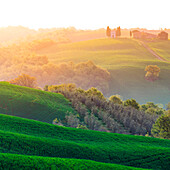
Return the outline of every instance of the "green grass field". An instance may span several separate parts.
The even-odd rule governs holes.
[[[133,169],[133,167],[152,169],[168,169],[170,165],[169,163],[170,155],[170,141],[168,140],[158,139],[147,137],[126,135],[101,132],[72,128],[68,128],[54,125],[32,120],[1,114],[0,114],[0,166],[4,169],[10,169],[12,166],[18,169],[30,169],[34,168],[49,169],[90,169]]]
[[[148,43],[149,47],[150,47],[158,54],[162,57],[166,59],[168,61],[170,61],[170,47],[169,49],[170,45],[170,40],[166,41],[164,41],[158,40],[160,41],[152,42]]]
[[[141,170],[144,168],[135,168],[133,167],[120,165],[107,163],[102,163],[94,161],[79,159],[58,158],[35,156],[28,156],[24,155],[12,154],[1,153],[0,156],[0,164],[1,168],[8,169],[12,169],[10,168],[17,169],[39,169],[54,170],[61,169],[65,170],[78,169],[87,170],[85,169],[101,170],[105,169],[112,170],[114,169],[119,170],[126,170],[124,169],[131,170]]]
[[[136,66],[136,63],[140,62],[137,60],[143,60],[141,61],[150,60],[156,60],[152,55],[148,54],[147,50],[145,49],[134,41],[130,39],[98,39],[94,40],[84,41],[79,42],[66,44],[58,45],[54,45],[39,51],[39,53],[48,55],[49,59],[55,63],[57,63],[69,61],[79,62],[83,61],[92,60],[97,64],[103,66],[101,67],[109,68],[110,65],[112,69],[114,67],[115,68],[125,66]]]
[[[141,104],[150,101],[157,103],[167,104],[170,100],[170,77],[169,79],[170,71],[170,63],[160,61],[153,56],[140,44],[132,39],[124,38],[120,39],[98,39],[92,40],[73,43],[58,45],[54,45],[36,52],[39,54],[47,55],[51,62],[58,63],[63,62],[72,61],[76,63],[83,62],[88,60],[92,60],[96,64],[100,66],[108,69],[111,74],[110,89],[108,97],[114,94],[118,94],[122,96],[124,100],[130,98],[134,98]],[[144,69],[148,65],[157,65],[161,68],[160,76],[159,80],[153,82],[149,82],[144,79],[145,73]],[[164,53],[168,53],[169,47],[169,41],[165,41],[163,47]]]
[[[64,96],[60,94],[52,93],[34,89],[29,88],[20,86],[12,85],[8,83],[4,82],[0,82],[0,113],[8,114],[31,119],[37,120],[49,123],[53,123],[52,122],[56,117],[62,120],[64,118],[67,111],[72,113],[76,113],[74,109],[72,108],[71,104]]]

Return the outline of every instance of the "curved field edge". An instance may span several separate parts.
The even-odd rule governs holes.
[[[72,108],[71,104],[63,95],[44,91],[15,85],[12,85],[6,82],[0,82],[0,112],[6,114],[13,115],[30,119],[32,119],[49,123],[53,123],[52,122],[56,117],[61,120],[65,118],[65,116],[66,112],[75,113],[77,112]]]
[[[1,139],[0,148],[0,152],[18,154],[51,157],[71,158],[92,160],[100,162],[110,163],[114,163],[118,164],[131,166],[144,168],[165,169],[169,167],[168,161],[170,153],[170,141],[146,137],[116,134],[86,130],[71,128],[61,127],[41,122],[19,118],[11,116],[4,115],[0,115],[0,134]]]
[[[45,157],[35,156],[29,156],[13,154],[0,153],[0,167],[4,169],[10,169],[11,167],[14,169],[66,169],[64,170],[71,169],[95,169],[114,169],[125,170],[123,169],[134,170],[140,169],[142,170],[142,168],[137,168],[126,166],[114,164],[105,163],[95,162],[97,161],[83,160],[78,159],[58,158]]]

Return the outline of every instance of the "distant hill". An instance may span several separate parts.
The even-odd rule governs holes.
[[[52,169],[61,168],[65,169],[69,168],[76,169],[88,169],[86,168],[95,169],[134,169],[134,167],[152,169],[169,169],[169,164],[170,144],[170,140],[157,139],[146,137],[117,134],[72,128],[68,128],[49,124],[32,120],[1,114],[0,115],[0,164],[2,169],[11,169],[12,167],[16,169],[33,168]]]
[[[64,96],[60,94],[52,93],[34,89],[9,84],[9,83],[4,82],[0,82],[0,113],[2,113],[21,117],[45,122],[50,123],[57,117],[57,118],[62,120],[65,116],[67,112],[73,113],[77,112],[72,108],[71,104]]]
[[[29,42],[34,40],[49,39],[62,43],[75,42],[89,40],[94,39],[103,38],[106,36],[106,32],[104,28],[99,29],[95,30],[78,30],[73,27],[63,28],[50,28],[45,29],[39,28],[41,29],[36,30],[21,26],[10,26],[6,27],[0,27],[0,45],[7,46],[10,44],[24,42]]]
[[[74,43],[60,44],[53,45],[36,51],[37,54],[44,55],[48,57],[50,62],[57,63],[72,61],[76,63],[83,62],[88,60],[92,60],[96,64],[107,69],[111,73],[110,90],[108,97],[114,94],[118,94],[122,96],[124,100],[130,98],[134,98],[141,104],[150,101],[157,103],[167,104],[170,100],[170,81],[169,77],[170,73],[170,63],[161,61],[156,58],[143,47],[143,45],[132,39],[121,38],[119,39],[103,39],[98,39],[79,42]],[[160,76],[159,80],[153,82],[149,82],[144,78],[145,74],[146,74],[144,70],[147,65],[156,65],[161,68]],[[152,43],[155,51],[160,51],[161,56],[167,58],[169,54],[168,49],[169,41],[159,43],[155,47],[156,43]],[[160,43],[160,50],[158,46]]]
[[[28,36],[37,34],[36,33],[36,31],[32,29],[27,28],[22,26],[16,26],[18,27],[13,26],[9,26],[7,27],[1,27],[0,30],[0,44],[6,45],[10,43],[10,44],[13,43],[19,42],[21,39],[25,39]]]
[[[141,104],[145,103],[149,101],[156,103],[161,103],[165,106],[170,100],[170,81],[169,77],[170,71],[170,62],[160,61],[154,56],[138,41],[128,38],[111,39],[103,38],[97,35],[103,35],[105,38],[104,29],[93,31],[88,31],[78,30],[71,28],[58,30],[56,29],[41,29],[34,35],[23,40],[24,42],[17,45],[8,46],[7,48],[0,48],[0,60],[1,66],[0,79],[6,81],[13,79],[22,73],[28,74],[37,78],[40,86],[43,87],[47,84],[57,84],[65,83],[64,80],[70,81],[70,80],[63,78],[62,74],[64,75],[66,72],[70,73],[69,69],[63,69],[64,72],[60,71],[58,75],[58,70],[55,64],[60,64],[63,62],[68,62],[72,61],[76,64],[82,62],[86,62],[90,59],[96,65],[106,69],[110,72],[111,79],[109,84],[106,88],[107,94],[105,93],[106,97],[110,97],[111,95],[118,94],[122,96],[123,100],[134,98]],[[157,41],[153,42],[147,42],[148,46],[163,58],[169,61],[169,41]],[[147,65],[156,65],[161,69],[159,79],[154,82],[147,81],[144,77],[146,73],[144,70]],[[35,59],[40,57],[48,60],[48,64],[42,62],[42,65],[32,61],[35,55]],[[86,80],[83,81],[84,76],[81,75],[82,79],[75,77],[75,83],[78,79],[83,84],[89,84]],[[94,80],[95,87],[98,87]],[[123,30],[126,32],[127,34],[128,30]],[[27,65],[31,63],[34,65]],[[49,77],[47,79],[43,77]],[[105,90],[101,91],[104,93]],[[73,82],[66,82],[71,83]]]

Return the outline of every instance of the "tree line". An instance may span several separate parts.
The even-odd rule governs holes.
[[[91,87],[95,87],[101,90],[106,96],[109,91],[109,88],[110,74],[107,70],[100,67],[96,65],[91,61],[83,62],[77,64],[71,61],[66,63],[55,64],[51,63],[48,61],[48,57],[45,56],[32,54],[21,58],[19,57],[11,58],[11,60],[8,59],[0,60],[2,62],[2,66],[0,69],[2,71],[0,75],[0,80],[16,82],[15,78],[16,79],[21,76],[21,72],[24,75],[30,75],[31,77],[35,77],[37,82],[36,85],[42,88],[47,84],[51,85],[54,84],[61,84],[68,83],[72,82],[76,84],[77,86],[87,90],[87,89]],[[24,83],[20,84],[23,85]]]
[[[72,104],[75,109],[80,114],[75,115],[68,113],[67,114],[64,121],[59,120],[56,118],[53,122],[53,124],[62,125],[73,127],[103,131],[120,133],[129,134],[147,135],[148,136],[152,135],[158,137],[166,138],[170,135],[169,124],[170,115],[166,116],[170,110],[169,109],[170,103],[167,104],[167,112],[161,106],[161,104],[157,105],[152,102],[148,102],[145,104],[139,105],[135,99],[127,99],[126,101],[122,101],[119,95],[114,95],[107,99],[104,96],[98,89],[93,87],[87,90],[84,90],[80,88],[77,88],[75,84],[62,84],[60,85],[46,85],[44,88],[45,91],[49,91],[59,93],[61,93],[72,102]],[[9,82],[13,84],[34,88],[37,88],[36,79],[33,77],[24,74]],[[155,124],[156,119],[161,116],[164,118],[159,118]],[[165,122],[161,121],[165,118]]]
[[[77,88],[75,84],[61,84],[63,85],[45,86],[44,90],[62,94],[72,102],[72,105],[79,114],[80,115],[73,115],[68,113],[65,120],[66,125],[73,127],[83,128],[86,129],[86,128],[94,130],[113,132],[120,133],[138,135],[149,135],[154,136],[154,131],[151,130],[153,126],[160,115],[165,115],[165,110],[151,102],[145,103],[147,104],[139,105],[134,99],[130,99],[123,101],[117,96],[112,96],[107,100],[102,93],[96,88],[91,88],[87,90],[84,90],[80,88]]]

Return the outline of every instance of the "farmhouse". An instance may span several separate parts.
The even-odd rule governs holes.
[[[137,30],[133,30],[135,31],[132,31],[133,38],[140,39],[155,39],[168,40],[168,33],[164,31],[160,32],[158,35],[149,33],[147,32],[143,32],[145,31],[141,32]]]
[[[168,40],[168,33],[164,31],[163,31],[158,34],[158,38],[162,40]]]
[[[119,28],[118,26],[116,30],[116,28],[112,30],[108,27],[110,26],[107,26],[106,34],[108,37],[115,38],[121,36],[121,29],[119,25]]]
[[[143,38],[141,36],[141,32],[137,30],[133,30],[135,31],[132,31],[133,38],[139,39]]]
[[[140,39],[152,39],[157,38],[157,35],[145,32],[141,32],[137,30],[134,30],[133,32],[132,30],[133,38]]]
[[[111,33],[111,38],[116,38],[116,30],[112,30]]]

